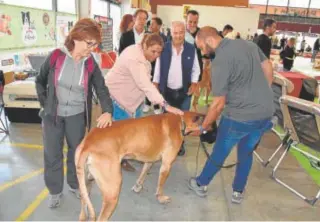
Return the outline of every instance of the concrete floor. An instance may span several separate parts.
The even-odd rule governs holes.
[[[310,206],[270,178],[270,174],[275,161],[266,168],[255,160],[247,187],[245,199],[241,205],[235,205],[231,203],[231,186],[234,174],[234,169],[225,169],[216,175],[209,187],[209,196],[205,198],[199,198],[187,188],[187,180],[196,173],[196,157],[199,141],[195,138],[187,138],[187,155],[177,159],[165,186],[165,193],[172,197],[172,202],[167,205],[160,205],[155,198],[155,194],[159,170],[159,163],[155,164],[147,178],[144,189],[139,195],[132,192],[131,188],[135,182],[142,167],[142,163],[132,162],[139,171],[133,173],[123,172],[123,181],[120,199],[115,212],[110,220],[133,221],[160,221],[164,220],[177,221],[195,220],[200,221],[227,220],[254,220],[259,221],[266,220],[270,221],[287,220],[320,220],[320,201],[314,206]],[[80,201],[68,192],[68,185],[65,186],[63,200],[61,207],[57,209],[48,209],[47,204],[47,193],[43,179],[43,159],[41,126],[37,124],[10,124],[10,136],[0,135],[0,182],[0,220],[16,220],[45,221],[50,220],[77,221],[80,210]],[[314,195],[319,189],[299,165],[293,157],[289,155],[285,160],[279,171],[279,176],[308,195]],[[269,133],[264,136],[258,151],[264,157],[269,157],[279,141],[273,134]],[[92,199],[96,212],[99,213],[101,202],[100,191],[94,185]],[[205,154],[200,149],[198,172],[202,169],[205,162]],[[231,163],[235,161],[236,151],[234,151],[225,163]]]

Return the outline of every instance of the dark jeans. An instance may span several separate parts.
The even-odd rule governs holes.
[[[167,101],[169,105],[173,106],[173,107],[181,109],[183,111],[190,111],[191,101],[192,96],[189,96],[181,92],[182,90],[183,89],[177,90],[167,89],[167,90],[164,96],[165,100]],[[183,155],[185,151],[184,144],[184,140],[183,142],[180,151],[182,152],[181,155]],[[179,91],[180,91],[180,93],[176,92]],[[178,95],[179,93],[179,97]]]
[[[164,97],[168,104],[176,108],[178,108],[182,110],[183,111],[190,111],[191,101],[192,96],[187,96],[189,95],[182,93],[184,92],[178,92],[179,96],[175,96],[176,93],[177,95],[177,91],[183,91],[181,90],[176,90],[168,89],[165,94]]]
[[[213,151],[210,157],[207,161],[201,173],[197,178],[198,185],[208,185],[216,174],[221,169],[215,165],[222,165],[234,146],[238,144],[238,150],[237,152],[239,165],[237,165],[233,185],[233,190],[239,192],[244,191],[251,168],[253,160],[253,150],[265,132],[272,128],[272,124],[271,119],[266,119],[253,121],[241,122],[235,121],[223,116],[219,124],[217,138],[213,148]]]

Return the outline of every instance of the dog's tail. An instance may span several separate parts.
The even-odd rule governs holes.
[[[88,190],[86,184],[85,166],[87,159],[89,155],[89,151],[85,150],[84,151],[85,145],[85,139],[83,139],[83,140],[77,148],[75,154],[75,162],[77,175],[79,184],[79,188],[81,197],[81,211],[79,219],[81,221],[86,221],[87,217],[85,211],[86,213],[86,206],[88,206],[88,210],[90,218],[94,220],[95,220],[95,214],[93,206],[91,201],[89,197]]]

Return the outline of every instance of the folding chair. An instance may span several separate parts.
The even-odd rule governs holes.
[[[291,81],[287,79],[281,75],[275,72],[273,80],[272,87],[274,94],[275,118],[276,116],[278,123],[277,125],[284,130],[284,134],[282,134],[276,131],[275,127],[273,127],[272,132],[276,134],[281,140],[281,142],[277,148],[272,154],[267,161],[263,160],[261,156],[255,151],[254,152],[254,153],[257,158],[262,164],[265,168],[280,150],[283,146],[285,146],[288,141],[289,137],[289,131],[287,131],[285,125],[284,126],[283,116],[280,105],[280,101],[281,96],[286,95],[294,90],[294,86]]]
[[[299,143],[308,146],[311,150],[316,152],[320,152],[320,105],[312,102],[289,96],[283,96],[280,100],[281,107],[284,117],[285,124],[287,128],[290,133],[290,137],[287,143],[285,150],[276,164],[272,172],[272,178],[285,187],[304,200],[309,204],[314,205],[320,196],[320,188],[317,194],[314,198],[309,199],[299,192],[276,177],[276,172],[279,166],[282,162],[284,158],[288,153],[290,149],[294,149],[305,156],[311,159],[316,161],[320,161],[320,159],[313,155],[313,154],[298,147]]]

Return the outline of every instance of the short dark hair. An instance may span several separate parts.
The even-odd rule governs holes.
[[[267,29],[265,28],[270,27],[275,23],[276,23],[276,21],[272,19],[265,19],[264,22],[263,29]]]
[[[189,10],[187,13],[188,16],[190,14],[199,16],[199,12],[195,10]]]
[[[162,26],[163,22],[162,22],[161,18],[157,17],[151,19],[153,20],[160,26]]]
[[[223,31],[228,30],[229,30],[233,31],[233,27],[230,25],[228,24],[224,26]]]
[[[148,18],[149,16],[147,11],[143,9],[137,9],[133,15],[134,19],[135,18],[137,17],[139,13],[144,13],[146,16],[148,20]]]

